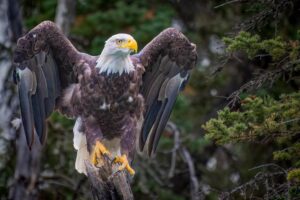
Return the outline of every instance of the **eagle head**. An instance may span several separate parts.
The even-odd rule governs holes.
[[[137,52],[138,46],[136,41],[132,36],[128,34],[121,33],[112,36],[106,41],[103,50],[98,59],[97,62],[96,68],[100,68],[99,73],[102,73],[108,75],[118,73],[120,76],[124,73],[129,73],[132,71],[134,71],[134,67],[132,62],[130,58],[130,53],[135,52]]]
[[[105,50],[107,50],[107,53],[121,55],[128,55],[132,52],[137,52],[137,50],[138,46],[136,41],[132,36],[128,34],[121,33],[111,36],[105,43],[104,51]]]

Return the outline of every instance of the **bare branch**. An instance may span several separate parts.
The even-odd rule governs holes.
[[[265,173],[264,173],[260,172],[256,174],[254,178],[247,182],[241,185],[226,193],[223,193],[221,199],[231,199],[231,195],[232,196],[235,194],[240,194],[244,197],[242,198],[246,198],[247,191],[248,190],[257,190],[257,189],[261,190],[264,189],[257,186],[261,183],[262,183],[266,186],[269,188],[265,188],[266,190],[272,188],[272,191],[268,191],[274,193],[276,192],[276,188],[274,185],[270,186],[269,187],[270,182],[269,181],[267,186],[265,183],[267,183],[264,181],[269,180],[270,180],[273,178],[281,177],[284,176],[285,178],[286,173],[284,172]],[[287,189],[285,183],[285,190]],[[266,196],[265,199],[267,199]],[[269,192],[268,195],[270,194]]]
[[[184,161],[187,165],[189,170],[190,180],[190,196],[192,200],[196,200],[200,199],[199,190],[199,182],[197,178],[194,163],[192,157],[189,152],[185,147],[181,145],[180,138],[180,132],[178,128],[174,123],[170,122],[169,121],[167,127],[171,129],[172,133],[174,136],[174,146],[172,150],[172,156],[171,167],[169,173],[169,178],[173,176],[174,174],[175,167],[176,161],[176,153],[178,150],[180,154]]]
[[[240,99],[239,95],[243,92],[248,92],[266,85],[272,86],[281,76],[282,78],[284,74],[293,72],[299,70],[300,59],[295,61],[292,61],[287,63],[283,66],[280,68],[275,68],[274,70],[266,71],[267,72],[261,74],[252,80],[240,87],[240,89],[232,93],[228,98],[229,102],[226,106],[235,106],[235,105]],[[288,75],[291,76],[291,74]]]
[[[246,1],[244,0],[230,0],[232,1],[228,1],[224,3],[214,7],[215,9],[231,4],[241,2]]]
[[[195,170],[194,163],[190,154],[188,150],[184,147],[181,150],[182,158],[183,156],[184,160],[187,164],[189,169],[190,177],[190,181],[191,185],[190,189],[191,193],[191,199],[194,200],[198,200],[200,199],[199,192],[199,184],[198,179],[197,179]]]
[[[174,146],[172,150],[171,165],[170,170],[168,174],[169,179],[170,178],[174,176],[174,173],[176,166],[177,151],[180,146],[180,139],[179,137],[180,133],[178,129],[174,123],[170,122],[168,122],[167,127],[168,127],[173,131],[174,137]]]

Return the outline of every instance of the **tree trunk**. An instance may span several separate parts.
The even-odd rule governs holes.
[[[69,35],[71,24],[73,23],[75,15],[76,0],[58,0],[58,4],[57,6],[56,13],[55,22],[62,31],[67,35]]]
[[[0,89],[1,93],[0,108],[0,127],[5,137],[12,140],[16,139],[17,158],[15,172],[9,192],[9,199],[15,199],[32,200],[37,199],[38,194],[37,191],[36,186],[39,173],[40,153],[41,147],[36,144],[33,146],[36,146],[33,151],[29,151],[20,121],[15,115],[19,112],[19,104],[18,97],[16,93],[16,88],[12,80],[14,68],[12,61],[12,44],[16,42],[17,38],[21,36],[22,32],[21,18],[19,8],[19,2],[16,0],[0,0],[0,46],[1,50],[0,57]]]
[[[38,141],[35,139],[31,152],[27,145],[24,131],[21,126],[20,130],[16,145],[17,147],[17,161],[15,170],[13,187],[10,189],[9,199],[16,200],[33,200],[38,199],[38,183],[40,168],[41,152],[42,148]]]

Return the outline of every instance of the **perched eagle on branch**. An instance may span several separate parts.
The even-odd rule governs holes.
[[[129,55],[133,52],[137,52],[137,43],[132,36],[125,34],[116,34],[109,38],[105,43],[102,53],[98,56],[92,56],[78,51],[52,21],[44,21],[18,40],[17,46],[14,55],[14,61],[17,65],[17,77],[22,119],[28,146],[32,146],[35,134],[43,144],[47,133],[46,120],[55,109],[67,116],[76,119],[74,129],[74,146],[77,151],[77,156],[75,166],[80,173],[86,173],[84,160],[90,160],[92,164],[97,165],[102,156],[106,154],[113,156],[115,162],[122,163],[120,170],[125,169],[131,174],[135,173],[130,166],[136,147],[136,140],[141,151],[145,149],[150,156],[155,152],[160,136],[166,125],[178,94],[188,80],[190,71],[195,65],[197,57],[196,48],[184,35],[174,28],[168,28],[158,35],[137,54]]]

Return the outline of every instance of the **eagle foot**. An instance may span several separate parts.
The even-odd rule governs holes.
[[[129,174],[133,176],[135,173],[135,172],[131,166],[130,166],[126,155],[124,154],[121,156],[116,156],[113,161],[113,163],[117,163],[122,164],[118,167],[118,171],[124,170],[124,169],[128,171]]]
[[[93,149],[91,156],[91,163],[96,166],[99,164],[99,165],[103,165],[104,164],[103,159],[104,156],[109,156],[110,154],[110,153],[106,148],[101,142],[97,141]]]

